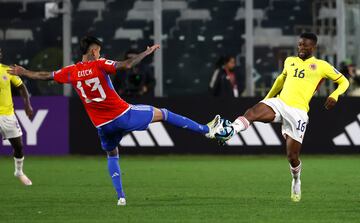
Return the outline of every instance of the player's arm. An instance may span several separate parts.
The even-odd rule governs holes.
[[[334,82],[338,84],[337,89],[335,89],[334,93],[333,91],[327,99],[324,106],[327,110],[332,109],[336,104],[338,100],[338,97],[346,91],[349,86],[349,82],[340,72],[336,70],[333,66],[326,62],[320,65],[323,67],[323,72],[325,77],[330,79]]]
[[[129,69],[133,67],[141,61],[147,56],[151,54],[155,51],[160,48],[160,46],[159,44],[156,44],[150,47],[149,48],[148,46],[146,50],[140,53],[133,57],[123,61],[117,61],[115,65],[116,70],[120,70]]]
[[[8,71],[10,74],[19,76],[23,76],[27,77],[31,79],[42,80],[53,80],[53,76],[52,72],[42,71],[36,71],[38,72],[28,70],[22,67],[23,66],[13,65],[15,66],[10,66],[10,68]]]
[[[279,75],[276,79],[272,87],[266,96],[265,99],[272,98],[276,96],[282,89],[286,78],[286,75],[283,73]]]
[[[19,92],[24,102],[26,115],[31,119],[33,116],[33,109],[30,102],[30,98],[29,93],[25,85],[25,84],[22,83],[22,84],[16,87],[16,88]]]
[[[333,81],[338,84],[337,89],[334,90],[327,99],[325,103],[325,108],[328,110],[333,108],[336,104],[338,100],[338,97],[342,94],[347,90],[349,86],[349,82],[347,78],[344,76],[342,75],[337,79]]]
[[[276,79],[272,87],[264,99],[272,98],[279,94],[283,87],[284,83],[286,79],[287,74],[286,69],[286,65],[288,58],[284,61],[284,66],[283,70],[279,76]]]

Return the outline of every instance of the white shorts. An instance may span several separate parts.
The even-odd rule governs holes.
[[[284,136],[287,135],[300,143],[302,143],[305,133],[308,122],[308,117],[307,112],[303,111],[303,110],[286,105],[281,99],[277,98],[269,98],[271,99],[266,99],[261,102],[267,105],[272,108],[275,113],[275,118],[273,122],[282,122],[282,133]]]
[[[0,132],[3,138],[3,139],[7,139],[16,138],[22,136],[22,131],[17,119],[15,115],[0,115]]]

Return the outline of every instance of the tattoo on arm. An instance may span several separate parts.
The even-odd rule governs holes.
[[[122,69],[129,69],[133,67],[139,63],[141,61],[148,55],[146,51],[143,51],[145,52],[140,53],[133,57],[123,61],[118,61],[116,64],[116,68],[117,70]]]
[[[24,77],[25,76],[31,79],[44,80],[53,80],[53,77],[52,72],[40,71],[38,72],[26,70],[24,73]]]

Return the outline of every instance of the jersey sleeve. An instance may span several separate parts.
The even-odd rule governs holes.
[[[102,59],[98,59],[100,60],[97,60],[98,67],[102,70],[106,72],[104,73],[111,74],[116,74],[116,62],[112,60]]]
[[[286,66],[287,68],[287,63],[289,62],[289,58],[287,58],[284,62],[284,66],[283,70],[279,76],[276,79],[272,87],[268,93],[265,97],[264,99],[267,99],[275,97],[282,89],[287,75]]]
[[[20,77],[14,75],[10,75],[10,80],[13,86],[14,85],[16,87],[18,87],[23,83]]]
[[[325,77],[334,81],[336,81],[343,76],[338,70],[328,63],[326,62],[324,62],[322,66],[323,66],[323,73],[324,77]]]
[[[68,66],[53,72],[52,74],[55,81],[59,83],[69,83],[70,81],[70,79],[71,67]]]
[[[290,57],[287,57],[284,62],[283,67],[283,69],[279,76],[285,76],[286,78],[287,74],[287,64],[289,63]]]

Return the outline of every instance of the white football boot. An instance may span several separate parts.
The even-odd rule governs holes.
[[[120,198],[118,201],[117,205],[120,206],[126,206],[126,199],[124,198]]]
[[[291,200],[294,202],[299,202],[301,199],[301,183],[300,179],[298,180],[293,179],[292,181],[291,190]]]
[[[18,173],[20,172],[15,172],[14,175],[16,177],[21,181],[21,183],[25,185],[26,186],[30,186],[32,185],[32,181],[23,173],[22,172]]]
[[[220,115],[216,115],[214,119],[207,124],[207,125],[209,128],[209,133],[205,134],[206,137],[212,139],[216,138],[215,137],[215,135],[218,130],[218,129],[222,127],[222,124]]]

